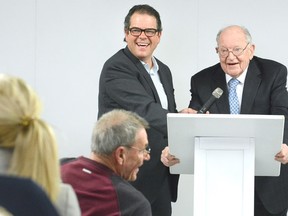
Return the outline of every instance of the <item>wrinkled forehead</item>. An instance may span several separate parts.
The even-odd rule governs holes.
[[[146,13],[135,13],[131,16],[130,21],[130,26],[128,27],[140,27],[153,28],[157,28],[157,21],[155,17]]]
[[[245,46],[247,42],[246,36],[242,29],[238,28],[229,28],[225,30],[224,30],[220,35],[218,43],[218,46],[230,48],[229,47],[241,46]]]

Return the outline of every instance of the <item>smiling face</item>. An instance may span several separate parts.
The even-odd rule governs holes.
[[[244,49],[244,50],[241,54],[237,56],[232,53],[233,52],[228,52],[228,56],[224,57],[219,54],[220,62],[221,66],[225,73],[235,78],[239,77],[244,71],[248,66],[251,59],[253,58],[255,46],[252,44],[248,44],[248,42],[245,34],[243,30],[238,26],[233,26],[226,28],[221,34],[218,41],[218,49],[227,49],[230,51],[240,49]]]
[[[145,159],[146,160],[150,160],[150,155],[144,151],[143,150],[147,147],[148,143],[148,140],[146,130],[143,128],[138,131],[136,137],[135,142],[132,146],[136,148],[126,148],[122,146],[123,150],[122,155],[122,164],[118,167],[118,171],[117,173],[124,179],[130,181],[134,181],[137,179],[137,175],[139,171],[139,169],[143,164]]]
[[[156,32],[156,34],[155,35],[151,37],[147,37],[143,31],[139,36],[132,36],[128,29],[125,32],[125,39],[127,43],[127,45],[132,54],[140,60],[146,62],[144,63],[152,64],[152,57],[153,53],[160,41],[161,36],[161,32]],[[131,17],[130,20],[130,24],[129,28],[152,29],[157,29],[157,22],[155,17],[147,14],[143,14],[135,12]]]

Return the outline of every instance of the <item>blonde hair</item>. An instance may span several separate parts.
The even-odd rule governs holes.
[[[0,206],[0,216],[13,216],[9,211],[4,208]]]
[[[30,86],[27,85],[22,79],[4,74],[0,74],[0,147],[5,148],[9,148],[13,150],[13,154],[10,163],[8,173],[19,176],[30,178],[39,184],[47,193],[51,200],[55,202],[58,195],[60,179],[60,172],[56,139],[53,131],[49,125],[44,121],[40,119],[41,103],[37,95]]]

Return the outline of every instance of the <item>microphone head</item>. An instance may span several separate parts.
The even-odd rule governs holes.
[[[212,93],[212,95],[218,99],[220,98],[223,93],[223,90],[221,88],[217,87]]]

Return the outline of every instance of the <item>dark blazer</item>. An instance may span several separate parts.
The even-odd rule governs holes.
[[[153,202],[159,191],[164,184],[163,183],[168,176],[171,188],[172,201],[176,201],[177,197],[177,193],[178,175],[170,175],[168,168],[164,166],[160,160],[161,152],[167,145],[167,113],[172,112],[177,112],[176,107],[172,77],[170,70],[167,66],[157,59],[156,59],[159,66],[158,72],[168,100],[168,110],[163,109],[158,95],[156,89],[150,76],[140,61],[126,48],[119,51],[113,56],[107,60],[103,67],[100,78],[99,86],[98,107],[98,117],[107,112],[113,109],[123,109],[135,112],[148,121],[150,128],[147,132],[149,144],[151,148],[151,159],[145,162],[138,174],[137,180],[131,183],[144,194],[150,202]],[[168,188],[164,190],[170,190]]]
[[[286,87],[287,77],[287,68],[283,65],[275,61],[264,59],[254,56],[249,65],[245,81],[242,98],[241,109],[241,114],[285,115],[285,125],[283,141],[284,143],[288,144],[288,124],[287,120],[288,114],[288,95]],[[214,89],[220,87],[224,91],[222,96],[216,101],[209,110],[211,113],[230,114],[229,108],[227,84],[226,85],[225,73],[222,69],[219,63],[211,67],[207,68],[192,76],[191,81],[191,100],[189,106],[194,109],[199,110],[202,106],[210,97]],[[261,200],[268,211],[275,214],[283,210],[288,207],[288,165],[281,165],[281,170],[280,177],[255,177],[255,189]]]
[[[59,215],[56,210],[54,206],[50,201],[45,192],[35,183],[29,179],[7,176],[0,176],[0,207],[4,207],[7,211],[15,216],[30,216],[34,215],[49,216],[57,216]]]

